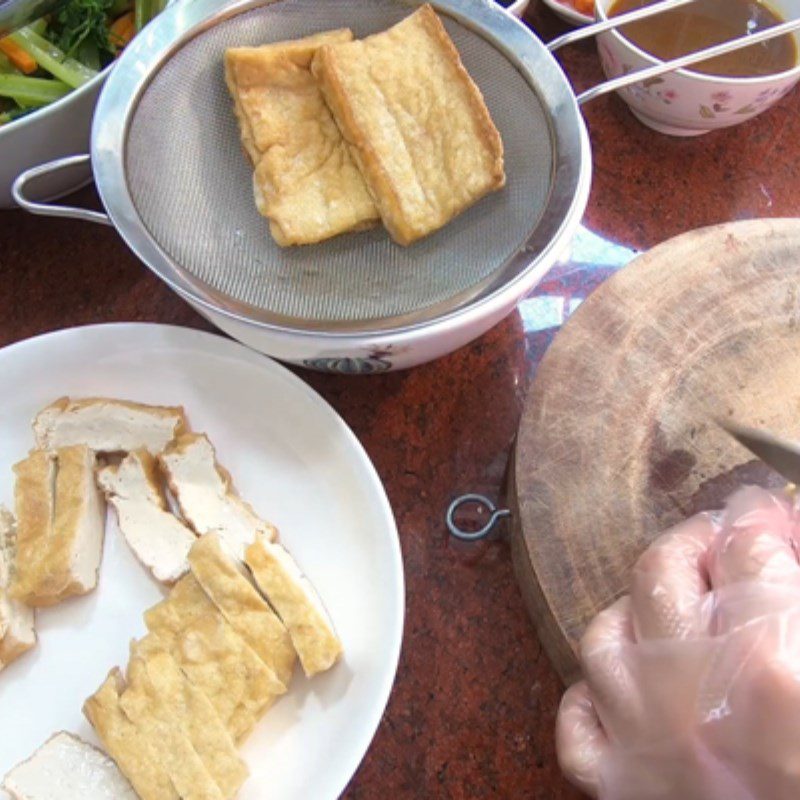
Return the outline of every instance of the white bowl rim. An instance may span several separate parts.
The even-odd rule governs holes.
[[[10,122],[0,126],[0,141],[7,131],[20,129],[27,123],[44,118],[51,114],[55,114],[73,100],[88,92],[99,83],[103,81],[114,65],[113,61],[93,77],[83,84],[57,100],[39,109]]]
[[[717,76],[699,72],[686,68],[675,70],[672,74],[678,74],[688,78],[695,78],[707,83],[721,83],[725,85],[738,85],[743,84],[748,86],[785,80],[793,77],[800,76],[800,38],[796,32],[788,34],[795,38],[798,54],[798,63],[792,68],[782,72],[769,75],[744,77]],[[616,30],[612,29],[609,33],[639,56],[653,65],[662,65],[664,61],[643,50]],[[604,4],[604,0],[595,0],[596,15],[604,21],[609,19]],[[609,6],[614,0],[608,0]]]

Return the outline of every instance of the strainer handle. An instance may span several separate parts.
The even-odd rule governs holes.
[[[107,225],[112,225],[108,216],[104,213],[76,207],[36,202],[27,198],[25,194],[25,189],[28,183],[36,178],[56,172],[64,168],[84,164],[90,161],[90,155],[82,154],[58,159],[31,168],[21,173],[15,180],[12,186],[12,195],[19,206],[32,214],[54,217],[62,217],[82,220]]]

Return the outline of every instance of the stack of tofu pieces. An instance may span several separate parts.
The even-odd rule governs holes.
[[[228,554],[219,535],[210,532],[196,541],[189,554],[190,572],[177,582],[166,599],[144,613],[148,634],[132,644],[126,673],[114,668],[97,692],[85,702],[84,711],[106,749],[142,799],[233,798],[249,773],[236,749],[273,703],[287,691],[298,655],[308,677],[331,667],[342,651],[339,641],[314,591],[302,578],[285,550],[262,536],[248,547],[246,557],[256,581],[270,602],[252,585],[249,571]]]
[[[114,668],[97,692],[85,702],[84,711],[106,749],[140,798],[233,798],[248,772],[236,749],[279,696],[287,691],[298,658],[307,676],[329,669],[341,656],[342,646],[319,598],[290,555],[277,541],[277,531],[236,494],[229,474],[217,463],[215,450],[206,435],[191,432],[182,408],[150,406],[102,398],[75,400],[63,398],[42,411],[33,422],[37,448],[15,468],[17,521],[7,512],[0,516],[0,542],[10,540],[5,573],[0,572],[0,614],[15,609],[14,646],[34,636],[31,606],[46,606],[89,591],[97,584],[104,531],[104,495],[117,514],[120,529],[134,553],[158,580],[172,587],[166,599],[144,613],[148,635],[132,643],[126,671]],[[50,753],[77,759],[75,741],[53,738],[27,764],[48,759]],[[27,639],[17,629],[29,622]]]
[[[281,246],[310,244],[382,223],[395,241],[405,246],[433,233],[485,196],[505,186],[503,143],[480,91],[468,73],[442,21],[428,3],[391,28],[357,41],[350,29],[328,31],[292,41],[228,49],[225,55],[225,76],[239,124],[242,144],[253,166],[253,188],[257,210],[270,221],[271,236]]]

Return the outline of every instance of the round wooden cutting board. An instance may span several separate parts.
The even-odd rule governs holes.
[[[727,417],[789,436],[800,436],[800,220],[762,220],[729,224],[688,233],[658,246],[616,274],[591,295],[558,334],[539,367],[522,418],[511,484],[511,505],[515,513],[514,562],[525,599],[546,650],[566,683],[579,676],[574,649],[590,618],[627,589],[630,567],[657,533],[699,510],[719,507],[728,493],[742,482],[780,487],[784,482],[714,425],[714,417]]]

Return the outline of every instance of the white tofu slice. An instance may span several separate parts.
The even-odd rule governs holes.
[[[34,628],[34,610],[10,597],[8,591],[15,565],[16,553],[16,539],[15,522],[12,514],[4,507],[0,505],[0,670],[36,644],[36,634]]]
[[[125,401],[104,398],[72,399],[64,397],[39,412],[32,425],[38,448],[49,450],[75,445],[84,445],[97,452],[129,452],[143,447],[153,454],[160,452],[169,442],[188,428],[184,410],[180,407],[152,406]]]
[[[332,622],[317,593],[290,554],[279,544],[274,543],[263,537],[259,537],[256,542],[248,547],[245,558],[259,587],[278,614],[286,627],[307,677],[330,668],[339,658],[342,652],[342,645],[336,633]]]
[[[5,777],[2,787],[16,800],[136,800],[137,796],[114,762],[104,753],[70,733],[60,732],[54,735],[27,760],[14,767]]]
[[[252,507],[238,496],[233,488],[230,476],[217,462],[214,447],[204,434],[184,434],[167,447],[159,457],[170,487],[177,500],[182,516],[200,536],[213,531],[217,532],[229,553],[243,561],[245,548],[260,534],[273,541],[276,537],[276,531],[274,527],[257,516]]]
[[[166,498],[160,483],[155,459],[145,448],[129,453],[118,466],[107,466],[98,471],[98,482],[103,490],[109,503],[115,508],[121,532],[136,556],[158,581],[170,584],[176,582],[188,569],[188,552],[197,538],[193,531],[185,525],[169,510]]]

